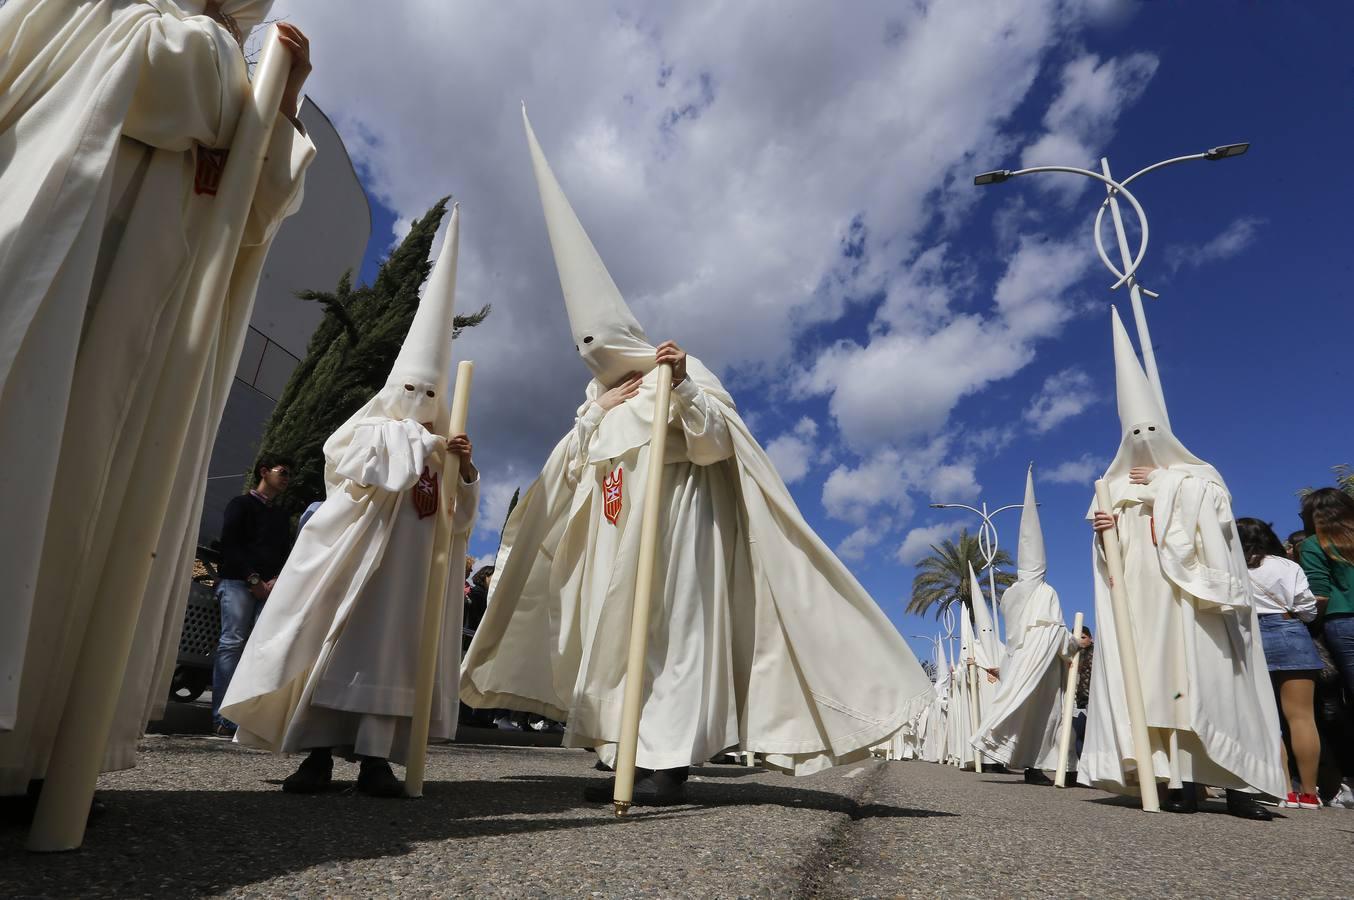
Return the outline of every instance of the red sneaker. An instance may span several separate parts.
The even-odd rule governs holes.
[[[1308,793],[1302,793],[1297,795],[1295,807],[1305,809],[1320,809],[1322,804],[1319,798],[1316,794]]]
[[[1299,808],[1299,795],[1295,792],[1291,791],[1287,793],[1286,797],[1279,805],[1284,808]]]

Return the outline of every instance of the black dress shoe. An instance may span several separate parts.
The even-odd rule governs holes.
[[[1183,814],[1192,814],[1198,812],[1198,790],[1193,782],[1182,782],[1182,789],[1169,789],[1166,800],[1161,803],[1162,811]]]
[[[394,774],[386,760],[382,759],[365,758],[361,760],[357,786],[358,791],[373,797],[388,798],[395,798],[403,796],[404,792],[403,784]]]
[[[1052,786],[1055,782],[1047,776],[1042,770],[1035,768],[1026,768],[1024,772],[1024,782],[1031,785],[1048,786]]]
[[[1257,802],[1254,797],[1240,791],[1228,789],[1226,793],[1227,810],[1229,814],[1240,818],[1258,821],[1269,821],[1275,818],[1275,814]]]
[[[310,794],[328,790],[332,782],[333,761],[329,749],[312,750],[312,751],[293,774],[289,775],[282,783],[282,791],[297,794]]]
[[[631,803],[635,806],[662,806],[686,803],[684,785],[687,773],[686,766],[679,769],[661,770],[654,772],[637,768]],[[614,798],[614,781],[606,781],[584,788],[584,799],[589,802],[602,803],[612,802]]]

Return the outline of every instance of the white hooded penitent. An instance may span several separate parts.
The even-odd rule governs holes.
[[[1004,765],[1022,768],[1055,769],[1059,718],[1061,706],[1063,660],[1074,650],[1065,626],[1057,594],[1046,582],[1046,555],[1035,495],[1031,466],[1027,475],[1019,538],[1016,583],[1007,589],[1002,599],[1007,625],[1006,654],[1001,664],[999,685],[974,739],[975,745]]]
[[[301,179],[315,149],[295,127],[271,127],[288,65],[284,48],[278,58],[282,79],[258,78],[277,90],[270,106],[257,101],[240,48],[227,30],[173,2],[71,5],[15,0],[0,6],[6,49],[0,59],[0,132],[16,149],[0,170],[0,274],[10,289],[0,307],[0,432],[9,437],[0,453],[0,492],[27,520],[0,552],[10,588],[0,602],[0,732],[0,793],[20,792],[49,768],[49,754],[65,745],[82,758],[59,763],[65,784],[85,780],[88,748],[103,751],[102,770],[130,767],[147,718],[162,710],[174,659],[210,451],[239,358],[262,265],[281,220],[299,204]],[[248,214],[242,233],[222,227],[216,211],[226,205]],[[267,2],[229,4],[247,23]],[[63,717],[87,732],[56,739]],[[245,150],[238,135],[253,130],[264,146]],[[221,170],[213,149],[238,147]],[[197,276],[208,267],[226,276],[209,285]],[[71,801],[80,824],[89,800]],[[103,714],[115,705],[105,743]],[[65,791],[49,782],[50,798]],[[77,660],[89,676],[73,674]]]
[[[914,717],[931,695],[930,684],[906,644],[868,595],[803,520],[766,454],[748,431],[719,380],[697,358],[687,357],[687,378],[673,387],[670,406],[661,413],[667,428],[659,501],[665,536],[658,548],[648,644],[649,673],[640,722],[638,765],[651,770],[685,766],[732,746],[759,753],[767,766],[802,774],[861,758]],[[607,761],[616,758],[641,520],[646,504],[657,377],[653,346],[616,287],[546,162],[528,122],[523,124],[576,348],[592,376],[576,419],[506,523],[486,614],[463,663],[462,698],[470,706],[520,709],[567,721],[566,746],[593,747]],[[595,401],[630,371],[645,373],[638,395],[606,412]]]
[[[416,690],[419,639],[439,524],[449,518],[453,549],[463,547],[474,521],[479,483],[466,484],[458,478],[454,457],[445,457],[445,478],[438,469],[446,439],[427,429],[447,420],[459,210],[453,206],[443,247],[386,384],[325,443],[327,497],[300,534],[256,625],[222,705],[222,715],[238,724],[236,740],[245,745],[287,752],[324,747],[350,748],[357,754],[400,762],[423,749],[408,747]],[[461,578],[447,577],[430,730],[432,737],[449,738],[455,734],[463,594]],[[454,509],[449,508],[446,479],[456,478]]]
[[[1104,478],[1123,558],[1124,585],[1139,665],[1155,778],[1177,787],[1183,780],[1231,788],[1253,788],[1282,797],[1288,786],[1280,765],[1278,717],[1249,594],[1249,582],[1226,486],[1215,468],[1189,452],[1173,433],[1118,317],[1112,310],[1112,332],[1122,439]],[[1097,549],[1095,559],[1097,641],[1086,739],[1078,772],[1080,782],[1120,791],[1136,790],[1137,780],[1116,629],[1105,559]],[[1149,469],[1147,484],[1132,484],[1130,473],[1135,466]]]

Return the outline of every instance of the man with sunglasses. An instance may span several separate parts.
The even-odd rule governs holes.
[[[229,736],[235,732],[235,725],[221,717],[220,708],[255,622],[286,560],[292,541],[289,515],[272,501],[288,487],[292,463],[274,454],[263,454],[256,463],[254,488],[230,501],[225,510],[220,542],[221,557],[220,576],[216,590],[221,612],[221,631],[213,666],[213,724],[216,735]]]

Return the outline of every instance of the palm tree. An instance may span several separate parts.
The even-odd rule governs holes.
[[[946,540],[938,546],[932,545],[932,554],[918,562],[907,612],[923,615],[934,607],[937,619],[952,604],[957,601],[967,605],[971,602],[970,593],[969,564],[976,571],[981,571],[984,561],[977,537],[963,530],[956,540]],[[999,548],[994,561],[997,566],[996,584],[1003,589],[1016,581],[1012,573],[1001,570],[1000,566],[1009,566],[1012,562],[1010,555]]]

